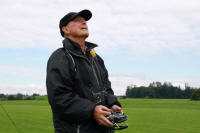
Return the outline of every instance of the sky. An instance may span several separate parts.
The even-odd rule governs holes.
[[[53,51],[62,46],[62,38],[59,32],[59,20],[70,11],[77,12],[85,9],[89,9],[93,15],[91,19],[87,22],[90,35],[86,40],[98,44],[98,46],[95,50],[104,60],[115,95],[124,95],[128,85],[147,86],[152,82],[157,81],[162,82],[170,82],[174,85],[184,87],[186,84],[192,87],[200,87],[200,30],[200,0],[119,0],[29,0],[1,0],[0,5],[0,93],[11,94],[21,93],[26,94],[34,94],[32,93],[46,94],[46,70],[47,60]]]

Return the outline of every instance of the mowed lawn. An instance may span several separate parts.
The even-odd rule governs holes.
[[[123,111],[128,115],[128,120],[129,128],[119,131],[115,133],[200,133],[200,101],[191,101],[187,99],[182,100],[174,99],[119,99],[123,107]],[[49,104],[46,100],[21,100],[19,101],[0,101],[0,102],[7,111],[9,115],[19,129],[21,133],[53,133],[52,115]],[[12,123],[3,111],[0,106],[0,133],[18,133],[17,131]]]

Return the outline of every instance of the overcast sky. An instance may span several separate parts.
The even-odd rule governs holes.
[[[127,85],[147,85],[153,81],[170,82],[177,86],[183,87],[185,83],[193,87],[200,87],[200,64],[199,60],[200,56],[200,0],[119,0],[29,0],[1,0],[0,3],[0,77],[0,93],[19,93],[30,94],[35,93],[46,94],[45,80],[46,74],[46,64],[49,57],[54,50],[62,46],[63,39],[60,35],[58,26],[60,18],[71,11],[77,12],[83,9],[87,9],[91,10],[93,14],[92,19],[88,21],[90,35],[87,40],[97,44],[96,52],[102,56],[109,72],[109,79],[111,80],[113,89],[116,95],[124,95]]]

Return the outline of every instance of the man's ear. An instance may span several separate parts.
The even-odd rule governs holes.
[[[70,32],[69,28],[67,26],[63,26],[62,29],[62,30],[64,33],[65,34],[69,34]]]

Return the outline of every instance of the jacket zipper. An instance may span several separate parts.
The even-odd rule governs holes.
[[[84,58],[85,59],[90,63],[88,59],[85,57],[77,54],[70,51],[69,50],[70,53],[78,57]]]
[[[92,69],[96,79],[98,85],[99,85],[99,81],[97,75],[96,74],[96,70],[95,72],[94,68],[92,64]]]
[[[86,59],[92,67],[93,72],[95,76],[98,86],[99,84],[99,80],[98,79],[95,71],[92,64],[86,57],[82,56],[76,54],[71,52],[73,54],[76,56]]]
[[[77,133],[80,133],[80,125],[78,123],[77,129]]]

